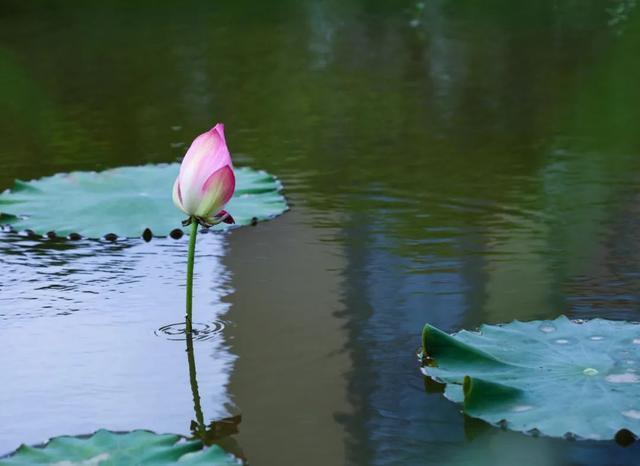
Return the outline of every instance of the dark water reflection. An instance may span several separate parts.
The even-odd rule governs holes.
[[[220,244],[200,287],[207,322],[226,318],[224,337],[203,342],[198,371],[208,416],[229,414],[215,409],[231,399],[243,414],[238,441],[254,464],[511,464],[633,464],[639,447],[624,450],[610,444],[535,439],[493,429],[466,419],[438,394],[427,394],[413,355],[426,320],[447,330],[474,327],[483,322],[568,316],[640,320],[640,157],[640,63],[640,12],[626,0],[516,2],[329,0],[320,1],[216,2],[22,2],[4,0],[0,8],[0,185],[61,171],[176,160],[192,136],[216,119],[224,120],[236,162],[267,170],[283,179],[294,210],[276,221],[230,234],[225,252]],[[3,447],[57,433],[77,433],[98,425],[184,430],[189,393],[183,354],[152,331],[174,321],[183,291],[174,279],[183,272],[182,242],[68,247],[3,239],[0,259],[7,269],[0,282],[0,336],[13,349],[1,357],[3,376],[12,381],[0,390]],[[131,398],[153,388],[163,386],[144,410],[132,410]],[[50,335],[64,335],[65,345],[51,347]],[[75,403],[46,404],[71,394]],[[137,378],[124,365],[136,359]],[[95,377],[105,366],[113,368],[109,377]]]

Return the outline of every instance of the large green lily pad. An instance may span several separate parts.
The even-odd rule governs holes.
[[[563,316],[551,321],[514,322],[503,325],[484,325],[476,332],[463,331],[449,335],[427,324],[423,331],[423,373],[446,385],[445,396],[455,402],[462,403],[466,414],[512,430],[558,437],[574,437],[588,439],[609,439],[632,436],[640,431],[640,325],[626,322],[597,319],[586,321],[572,321]]]
[[[129,237],[139,237],[148,227],[155,236],[165,236],[175,229],[180,228],[185,215],[176,208],[172,201],[172,187],[179,170],[179,164],[161,164],[118,168],[97,172],[74,172],[47,177],[27,182],[16,181],[14,186],[0,195],[0,223],[9,224],[19,230],[31,230],[42,235],[51,231],[61,236],[75,233],[91,238],[100,238],[107,234]],[[281,183],[268,173],[239,167],[236,171],[236,192],[225,209],[234,217],[237,225],[247,225],[279,215],[287,209],[286,201],[281,192]],[[219,224],[216,229],[229,228],[224,224]]]
[[[239,460],[216,445],[204,449],[202,442],[195,440],[187,441],[179,435],[167,434],[160,435],[147,431],[139,430],[126,433],[116,433],[105,430],[100,430],[88,437],[74,437],[64,436],[54,438],[42,447],[31,447],[24,445],[17,449],[12,455],[0,459],[0,466],[41,465],[72,466],[133,466],[138,465],[159,466],[178,465],[238,466]]]

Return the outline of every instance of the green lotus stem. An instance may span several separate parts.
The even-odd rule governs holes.
[[[198,228],[198,222],[194,219],[192,219],[188,253],[187,276],[186,299],[186,331],[188,339],[192,333],[192,309],[193,287],[193,277],[195,253],[196,240]]]
[[[190,384],[193,398],[194,408],[196,418],[198,433],[202,436],[205,430],[204,419],[196,375],[196,369],[193,342],[193,335],[189,332],[186,337],[187,343],[187,350]]]

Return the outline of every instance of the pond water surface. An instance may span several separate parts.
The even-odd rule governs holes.
[[[194,319],[217,330],[194,344],[204,415],[210,420],[241,413],[242,419],[236,439],[252,465],[566,465],[637,464],[640,447],[529,437],[496,429],[460,415],[459,409],[426,386],[415,357],[425,321],[449,331],[490,323],[566,316],[640,320],[640,61],[640,14],[632,1],[386,1],[378,0],[125,2],[30,1],[2,0],[0,14],[0,190],[9,187],[15,178],[28,179],[64,172],[179,160],[194,136],[223,120],[235,163],[269,171],[283,181],[292,211],[272,221],[224,234],[199,236]],[[85,434],[102,427],[117,430],[140,428],[187,434],[194,416],[184,344],[157,330],[182,318],[187,238],[108,242],[32,239],[0,234],[0,454],[60,434]]]

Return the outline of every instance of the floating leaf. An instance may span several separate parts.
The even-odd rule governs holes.
[[[640,432],[640,325],[626,322],[597,319],[577,323],[563,316],[551,321],[514,322],[503,325],[483,325],[478,332],[463,331],[449,335],[427,324],[423,332],[423,373],[446,385],[445,397],[463,404],[465,413],[490,423],[514,430],[558,437],[575,437],[589,439],[629,438]]]
[[[10,456],[0,459],[0,466],[42,465],[73,466],[129,466],[138,465],[159,466],[178,465],[237,466],[241,462],[218,446],[204,448],[201,442],[196,440],[187,441],[179,435],[167,434],[160,435],[148,431],[138,430],[126,433],[116,433],[105,430],[100,430],[90,436],[80,437],[63,436],[54,438],[42,447],[21,446]]]
[[[14,186],[0,195],[0,222],[8,224],[19,230],[32,230],[40,234],[51,232],[61,235],[76,233],[89,238],[99,238],[109,234],[128,237],[140,237],[147,228],[156,236],[166,236],[176,229],[182,229],[181,222],[186,216],[172,204],[172,186],[179,170],[179,164],[163,164],[116,168],[100,172],[75,172],[55,175],[27,182],[17,180]],[[236,191],[232,199],[225,208],[234,218],[238,225],[247,225],[279,215],[288,208],[281,190],[281,182],[265,172],[240,167],[236,172]],[[229,228],[221,223],[215,229]]]

